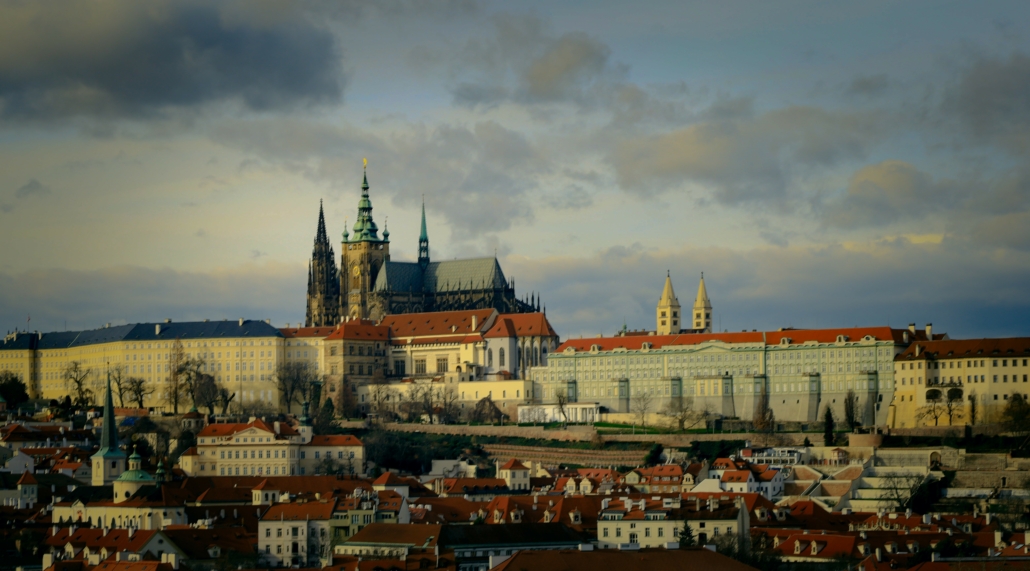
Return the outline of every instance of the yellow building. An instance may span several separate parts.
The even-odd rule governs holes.
[[[9,335],[0,347],[0,370],[10,370],[24,379],[32,396],[48,399],[63,399],[67,394],[75,398],[78,391],[67,371],[77,362],[84,378],[84,388],[90,390],[94,403],[99,401],[108,372],[120,369],[124,376],[142,378],[149,392],[144,401],[145,407],[166,411],[173,409],[166,396],[176,340],[180,341],[186,358],[203,360],[203,371],[238,395],[237,400],[245,405],[261,403],[271,408],[278,408],[278,395],[274,381],[275,368],[284,358],[285,344],[283,335],[266,321],[235,320],[174,323],[170,321],[112,326],[94,330],[32,334],[20,333]],[[183,398],[179,407],[181,412],[192,405]],[[120,396],[129,405],[133,400],[129,394]]]
[[[1012,394],[1030,396],[1030,338],[999,338],[1001,339],[947,340],[914,343],[896,357],[894,370],[895,392],[888,420],[889,427],[944,426],[996,422]]]

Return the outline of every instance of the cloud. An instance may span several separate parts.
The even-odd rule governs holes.
[[[5,213],[9,213],[13,211],[15,207],[13,204],[7,203],[2,203],[4,204],[0,204],[0,211],[1,211]]]
[[[186,109],[210,103],[235,102],[255,111],[339,102],[346,83],[340,64],[341,53],[332,34],[299,10],[276,8],[274,17],[261,17],[254,13],[265,7],[259,3],[161,1],[143,4],[125,0],[101,2],[39,3],[4,3],[0,9],[0,117],[55,120],[74,115],[105,118],[147,116],[174,109]]]
[[[581,186],[577,184],[573,184],[568,186],[562,191],[546,194],[543,201],[550,207],[557,210],[578,210],[590,207],[593,203],[592,195]]]
[[[943,117],[956,117],[967,136],[979,142],[997,145],[1019,154],[1030,152],[1030,96],[1030,57],[1022,53],[1014,53],[1007,58],[980,57],[966,69],[957,82],[949,88],[945,96],[941,111]]]
[[[444,124],[430,128],[422,124],[404,124],[391,131],[375,133],[348,125],[338,126],[302,121],[280,119],[224,123],[212,131],[212,135],[218,142],[258,154],[264,159],[341,190],[344,184],[349,191],[354,185],[340,181],[357,181],[361,172],[355,172],[356,157],[367,156],[370,162],[369,178],[374,205],[385,192],[397,205],[415,208],[424,193],[430,215],[443,216],[455,240],[476,240],[484,233],[505,231],[516,221],[533,219],[534,204],[529,192],[539,187],[539,177],[553,170],[552,160],[525,135],[493,121],[480,121],[468,126]]]
[[[469,40],[450,69],[454,79],[451,90],[455,104],[469,107],[492,106],[506,100],[526,104],[568,102],[588,106],[610,100],[624,81],[626,67],[610,63],[611,48],[599,40],[583,32],[570,32],[560,35],[553,35],[542,20],[533,16],[502,14],[493,17],[493,36]]]
[[[195,237],[200,238],[202,239],[207,237],[208,235],[206,231],[202,228],[197,230],[194,234]]]
[[[51,190],[49,187],[42,184],[37,179],[31,179],[31,180],[16,190],[15,193],[16,198],[21,199],[27,198],[34,195],[39,196],[50,194]]]
[[[852,96],[874,97],[879,96],[886,92],[891,82],[886,74],[878,74],[874,75],[865,75],[857,77],[851,82],[845,90],[845,94]]]
[[[95,328],[109,322],[116,323],[154,321],[170,318],[177,321],[209,319],[258,319],[271,318],[276,325],[303,319],[306,274],[303,264],[277,264],[268,262],[203,273],[127,266],[109,267],[87,271],[52,269],[15,274],[0,272],[0,319],[11,328],[24,325],[25,314],[31,313],[33,327],[43,331],[63,330],[65,319],[70,329]]]
[[[663,133],[625,137],[617,141],[608,159],[617,173],[619,185],[629,191],[649,193],[699,184],[710,187],[716,201],[725,204],[760,202],[783,208],[788,189],[794,179],[816,169],[826,169],[866,156],[872,146],[881,140],[883,133],[882,118],[872,113],[830,111],[814,107],[797,106],[770,111],[751,117],[746,104],[739,103],[713,113],[728,119],[700,121],[684,128]]]
[[[848,228],[884,226],[905,218],[921,218],[931,213],[960,206],[963,197],[958,184],[949,180],[936,180],[929,174],[904,161],[889,160],[863,167],[854,174],[849,182],[846,194],[842,199],[828,204],[823,214],[823,223],[828,226]]]

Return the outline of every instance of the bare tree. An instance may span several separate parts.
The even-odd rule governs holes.
[[[654,396],[644,389],[640,389],[632,399],[633,409],[642,428],[646,428],[646,422],[647,414],[651,411],[654,401]]]
[[[915,418],[928,424],[932,419],[934,426],[938,426],[940,418],[944,416],[947,412],[947,408],[943,403],[940,389],[929,389],[926,394],[926,405],[918,409]]]
[[[92,370],[83,366],[79,361],[72,361],[64,371],[65,380],[71,385],[71,392],[73,396],[73,401],[76,406],[84,407],[92,405],[95,396],[93,390],[88,387],[88,379],[92,374]]]
[[[198,407],[198,388],[205,374],[206,362],[202,357],[188,358],[179,365],[185,392],[187,397],[194,407]]]
[[[957,421],[963,421],[965,414],[965,405],[962,390],[958,388],[952,388],[947,391],[945,403],[946,412],[949,421],[949,425],[953,425]]]
[[[969,401],[969,424],[974,425],[978,422],[978,405],[977,396],[974,390],[968,397]]]
[[[193,385],[193,401],[198,408],[202,407],[208,409],[209,414],[213,415],[219,398],[219,388],[213,376],[209,374],[202,374]]]
[[[563,419],[563,425],[568,425],[569,419],[567,409],[569,398],[565,389],[557,389],[555,392],[555,403],[559,412]]]
[[[849,431],[854,431],[854,429],[861,425],[861,423],[858,418],[857,404],[858,398],[853,389],[848,389],[845,397],[844,408],[845,421]]]
[[[178,414],[179,407],[188,397],[188,392],[186,380],[185,366],[187,362],[187,357],[182,344],[181,339],[177,337],[173,343],[169,357],[169,375],[165,386],[163,395],[165,402],[171,405],[173,410],[173,414]]]
[[[769,397],[768,393],[763,386],[756,402],[752,423],[755,431],[761,433],[772,433],[775,429],[775,419],[773,411],[769,404]]]
[[[881,488],[885,493],[885,497],[890,500],[899,508],[903,508],[907,506],[923,482],[923,476],[915,474],[909,474],[897,472],[891,472],[884,475],[881,480]]]
[[[692,397],[683,396],[681,397],[672,399],[665,408],[660,411],[660,414],[670,419],[676,426],[679,431],[683,431],[688,430],[705,423],[711,414],[711,409],[707,406],[699,411],[693,409],[694,402]]]
[[[154,393],[154,389],[141,377],[128,377],[125,381],[128,393],[139,408],[144,408],[145,398]]]
[[[109,372],[113,390],[118,399],[119,407],[125,407],[125,396],[129,394],[128,379],[125,369],[122,365],[117,365],[111,368]]]
[[[391,413],[392,402],[396,402],[395,392],[385,378],[374,378],[368,386],[371,411],[381,416],[388,415]]]
[[[217,391],[217,395],[214,403],[219,407],[223,416],[228,414],[228,412],[231,402],[236,398],[236,393],[232,392],[225,386],[218,386]]]
[[[285,412],[289,412],[293,404],[302,404],[304,398],[310,393],[311,385],[319,380],[317,373],[308,362],[283,362],[278,364],[274,376],[277,388],[280,395],[280,409],[285,408]]]
[[[436,394],[436,398],[440,411],[438,418],[440,423],[450,423],[456,421],[459,413],[458,403],[459,397],[457,390],[452,387],[445,387],[437,389]]]

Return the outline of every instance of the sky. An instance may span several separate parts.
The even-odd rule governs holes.
[[[250,318],[295,325],[304,319],[306,275],[321,200],[337,255],[342,232],[356,217],[364,157],[378,227],[389,227],[393,260],[416,257],[420,208],[424,199],[433,260],[496,255],[521,296],[537,293],[563,339],[651,327],[667,271],[683,306],[691,306],[703,271],[717,330],[926,324],[953,337],[1030,336],[1030,34],[1030,3],[921,1],[836,3],[799,1],[647,2],[329,1],[35,2],[0,2],[0,320],[7,330],[70,330],[141,321]]]

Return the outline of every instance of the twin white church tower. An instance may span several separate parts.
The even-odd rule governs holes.
[[[656,309],[656,335],[672,335],[682,333],[712,333],[712,327],[711,322],[712,306],[706,290],[703,274],[700,281],[696,298],[691,312],[687,316],[682,315],[681,307],[674,292],[671,278],[668,273],[665,284]]]

